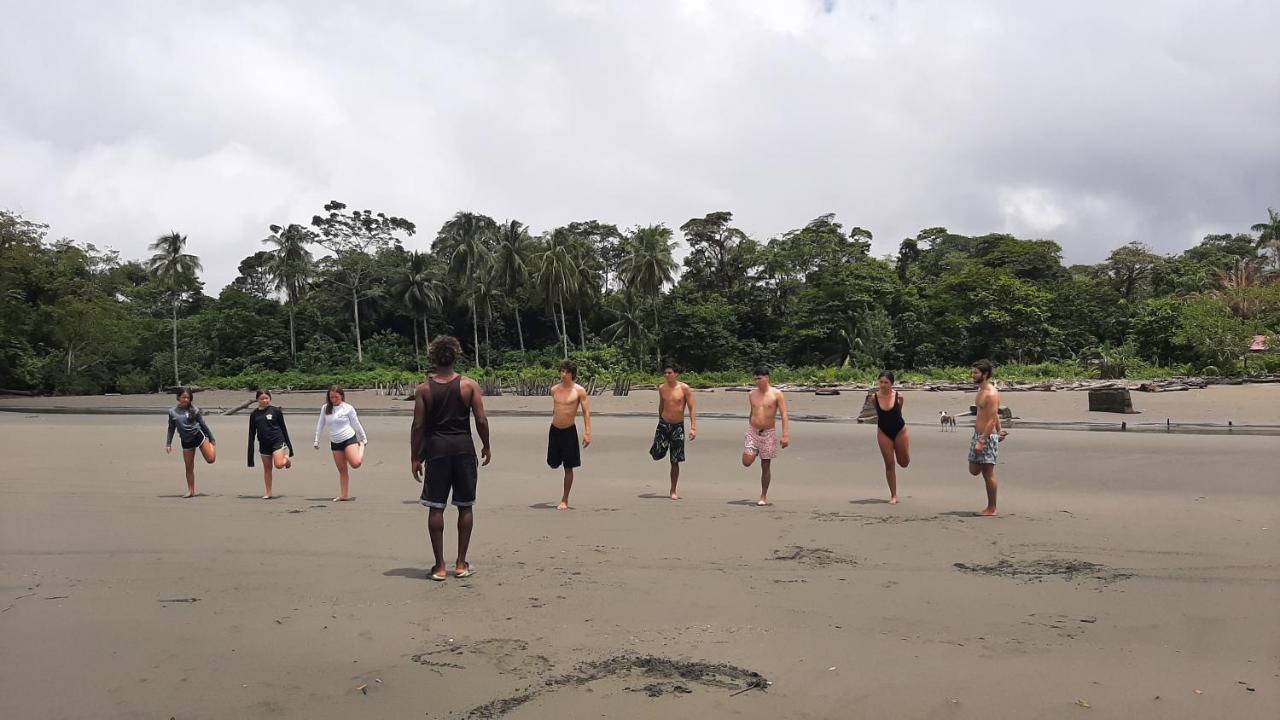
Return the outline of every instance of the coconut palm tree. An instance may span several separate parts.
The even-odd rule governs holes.
[[[537,287],[551,312],[552,318],[564,346],[564,356],[568,358],[568,335],[564,309],[565,301],[572,296],[576,288],[578,274],[574,260],[570,252],[570,235],[566,229],[558,228],[551,233],[545,250],[538,256],[535,272]],[[557,304],[561,310],[558,322],[556,316]]]
[[[413,320],[415,352],[421,369],[419,349],[417,320],[421,321],[424,344],[429,346],[430,340],[427,316],[432,310],[440,308],[442,304],[438,281],[432,270],[429,256],[425,253],[415,251],[410,254],[406,265],[396,274],[393,286],[393,295],[411,315]]]
[[[186,286],[194,282],[197,272],[203,269],[197,256],[185,252],[187,237],[172,231],[168,234],[161,236],[149,245],[149,249],[154,253],[148,263],[148,269],[155,280],[170,296],[172,304],[172,337],[174,373],[175,385],[181,385],[178,368],[177,317],[179,302]]]
[[[1251,295],[1253,289],[1267,284],[1267,279],[1263,274],[1261,261],[1237,259],[1230,269],[1217,271],[1217,280],[1219,288],[1214,294],[1226,302],[1234,313],[1240,317],[1249,318],[1253,317],[1259,308],[1259,301]]]
[[[533,242],[525,226],[517,221],[511,220],[499,226],[497,234],[497,244],[493,258],[492,279],[495,285],[513,304],[521,353],[525,351],[525,347],[521,319],[521,309],[519,305],[519,293],[530,280],[530,264],[533,253]]]
[[[286,227],[270,225],[271,234],[262,242],[273,247],[271,260],[267,268],[276,290],[284,294],[289,315],[290,345],[291,358],[296,360],[295,306],[297,302],[309,288],[313,270],[311,254],[305,246],[314,241],[314,233],[299,224],[291,224]]]
[[[642,309],[634,294],[627,292],[620,292],[609,295],[605,302],[606,309],[616,318],[614,322],[604,328],[602,335],[609,342],[623,344],[634,359],[639,360],[643,352],[643,348],[648,339],[648,332],[642,320]]]
[[[619,267],[619,272],[628,288],[652,297],[654,324],[655,363],[661,365],[661,353],[659,340],[658,305],[662,288],[673,281],[676,265],[672,253],[672,231],[661,224],[636,229],[627,241],[626,254]]]
[[[1275,209],[1267,208],[1268,218],[1265,222],[1256,224],[1251,227],[1252,232],[1258,233],[1257,247],[1261,250],[1271,249],[1272,255],[1272,262],[1280,269],[1280,214]]]
[[[468,212],[459,212],[443,225],[437,240],[438,250],[448,259],[451,274],[464,286],[464,295],[469,297],[473,324],[473,336],[477,366],[482,367],[480,355],[478,312],[474,293],[466,293],[465,287],[487,276],[492,259],[489,245],[496,231],[494,221],[486,216]]]

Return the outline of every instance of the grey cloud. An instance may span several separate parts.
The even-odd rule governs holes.
[[[453,211],[465,208],[523,220],[539,230],[589,216],[625,225],[663,221],[672,226],[711,210],[731,209],[750,234],[765,239],[828,211],[875,232],[877,252],[891,252],[901,238],[933,224],[968,233],[1004,231],[1059,240],[1070,262],[1096,261],[1124,241],[1143,240],[1166,252],[1181,250],[1206,231],[1243,231],[1280,200],[1280,81],[1270,49],[1280,5],[1248,2],[1018,3],[673,0],[649,3],[549,1],[511,3],[225,3],[187,7],[164,3],[42,3],[11,6],[0,30],[0,203],[52,224],[54,232],[141,256],[149,239],[172,228],[188,233],[213,290],[228,282],[272,222],[304,221],[331,197],[405,216],[418,222],[420,247]]]

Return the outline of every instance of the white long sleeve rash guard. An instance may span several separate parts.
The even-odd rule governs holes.
[[[351,404],[344,402],[333,407],[332,414],[326,413],[322,405],[315,432],[314,444],[318,444],[323,430],[328,427],[330,441],[334,443],[342,442],[354,436],[362,443],[367,443],[367,434],[359,422],[356,410]]]

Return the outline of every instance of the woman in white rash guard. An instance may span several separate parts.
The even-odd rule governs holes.
[[[315,432],[314,447],[318,450],[322,431],[327,427],[334,461],[339,473],[340,487],[339,495],[333,499],[336,503],[352,499],[349,494],[349,469],[357,469],[363,464],[365,447],[368,443],[367,435],[359,422],[356,409],[345,401],[345,393],[341,388],[334,386],[328,390],[328,399],[321,411]]]

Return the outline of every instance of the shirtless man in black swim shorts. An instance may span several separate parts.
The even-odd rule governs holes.
[[[576,382],[576,365],[571,361],[565,361],[560,368],[560,383],[551,388],[553,403],[553,416],[548,438],[547,464],[552,468],[564,467],[563,497],[556,509],[568,510],[569,495],[574,481],[574,469],[581,465],[576,418],[580,406],[584,417],[584,433],[581,443],[583,449],[591,444],[591,419],[587,391]]]

